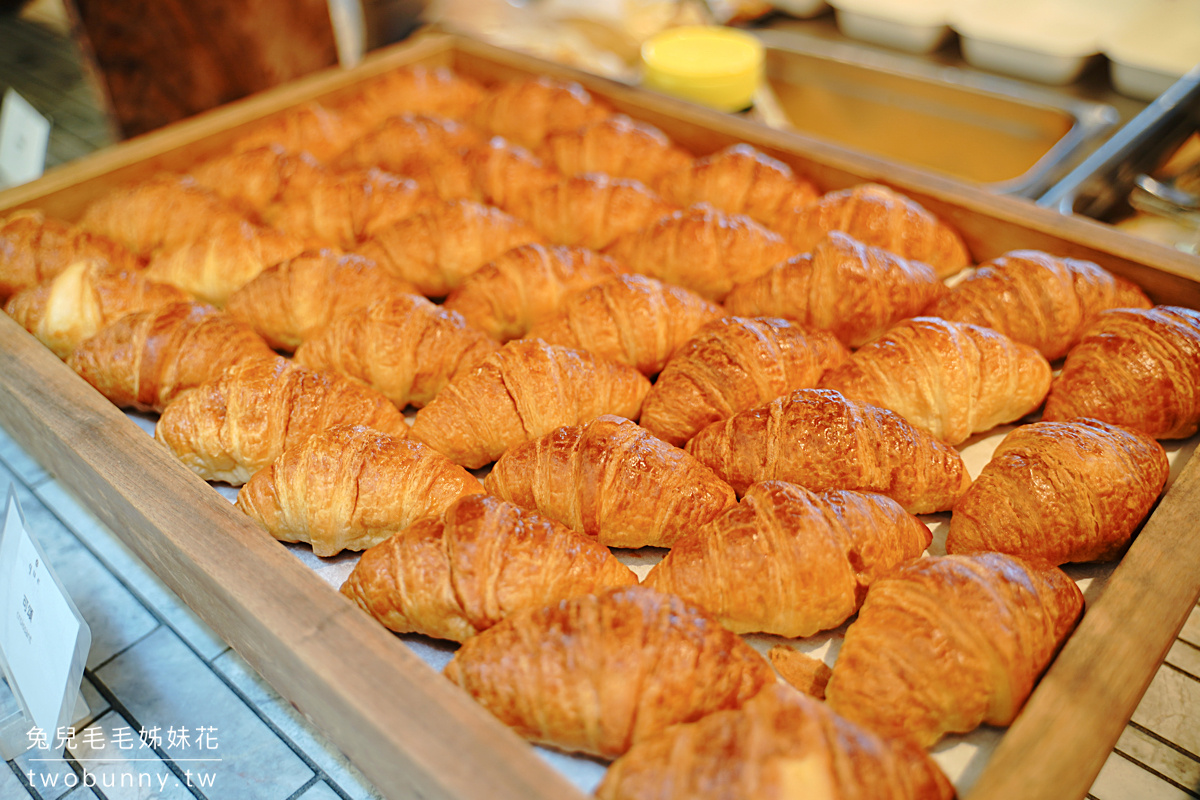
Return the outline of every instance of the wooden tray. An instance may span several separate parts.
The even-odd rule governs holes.
[[[504,726],[418,659],[403,643],[337,593],[176,460],[5,315],[0,315],[0,425],[65,484],[266,679],[329,736],[387,797],[579,799],[582,795]],[[686,147],[703,154],[737,141],[748,142],[793,165],[827,191],[869,180],[884,182],[910,195],[960,228],[977,261],[1020,247],[1091,259],[1141,284],[1155,301],[1200,308],[1200,260],[1129,236],[1090,220],[1064,217],[1026,201],[998,196],[924,171],[857,154],[801,135],[785,133],[461,38],[436,34],[374,54],[356,70],[329,70],[130,141],[56,170],[37,182],[0,193],[0,211],[33,205],[65,219],[76,219],[88,203],[121,182],[187,166],[217,151],[253,121],[298,103],[352,92],[361,79],[405,64],[448,65],[463,74],[489,81],[541,73],[576,79],[626,113],[658,126]],[[1190,460],[1008,732],[970,795],[971,800],[1083,798],[1200,593],[1200,546],[1189,533],[1200,511],[1200,459]]]

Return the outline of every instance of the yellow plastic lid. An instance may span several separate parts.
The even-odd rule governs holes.
[[[719,26],[685,26],[667,30],[647,40],[642,46],[643,86],[724,111],[739,111],[751,105],[753,96],[762,79],[764,54],[762,44],[753,36],[740,30]]]

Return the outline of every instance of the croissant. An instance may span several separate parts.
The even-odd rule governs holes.
[[[595,793],[598,800],[718,800],[729,798],[826,798],[830,800],[951,800],[955,795],[953,786],[925,751],[904,738],[885,739],[835,714],[827,705],[779,684],[768,686],[737,710],[718,711],[690,724],[676,726],[637,744],[612,764]]]
[[[970,277],[960,283],[927,310],[930,315],[992,328],[1019,342],[1033,346],[1051,361],[1063,357],[1078,341],[1084,330],[1101,311],[1111,308],[1150,308],[1152,303],[1137,286],[1087,261],[1057,257],[1038,251],[1024,250],[1011,252],[985,263]]]
[[[444,308],[459,312],[473,325],[500,342],[523,337],[537,320],[551,316],[560,309],[567,296],[625,271],[615,260],[587,249],[545,245],[533,243],[511,249],[468,276],[445,300]]]
[[[246,482],[252,475],[275,460],[286,448],[294,446],[313,434],[339,424],[360,424],[402,438],[407,435],[407,425],[401,413],[384,396],[366,386],[338,374],[315,371],[278,357],[235,363],[220,376],[178,396],[166,406],[155,428],[155,438],[201,478],[237,486]]]
[[[314,101],[291,108],[273,115],[259,122],[235,140],[230,148],[232,152],[241,152],[267,146],[278,146],[290,153],[308,152],[320,161],[327,161],[347,149],[360,132],[360,126],[337,111]]]
[[[955,505],[946,546],[948,553],[988,550],[1044,560],[1056,565],[1071,562],[1106,561],[1119,557],[1163,490],[1170,468],[1162,447],[1148,435],[1094,420],[1080,419],[1069,422],[1038,422],[1016,428],[1005,437],[966,494]]]
[[[410,112],[389,118],[362,136],[333,163],[338,168],[376,168],[402,175],[415,166],[484,142],[487,138],[481,131],[451,119]]]
[[[309,154],[289,154],[274,145],[213,159],[192,171],[197,182],[256,215],[268,225],[308,241],[350,249],[367,236],[430,206],[434,200],[420,190],[415,182],[373,169],[333,171],[322,166]]]
[[[445,675],[523,737],[564,750],[611,758],[676,723],[689,722],[716,711],[738,707],[775,680],[767,660],[697,606],[641,586],[628,586],[562,600],[553,605],[517,613],[464,643],[444,670]]]
[[[243,360],[274,357],[274,353],[249,326],[207,305],[185,301],[122,316],[76,347],[66,359],[70,367],[117,406],[159,412],[180,393],[217,377],[228,367]]]
[[[940,279],[954,274],[970,263],[970,256],[959,233],[911,199],[878,184],[861,184],[853,188],[829,193],[793,214],[780,216],[774,226],[801,251],[808,251],[830,231],[839,230],[869,245],[884,248],[905,258],[921,261],[933,267]]]
[[[786,683],[808,696],[820,700],[825,700],[825,691],[833,670],[823,660],[801,652],[787,645],[774,645],[768,652],[768,658],[778,674]]]
[[[933,746],[945,733],[967,732],[982,724],[1005,726],[1013,721],[1041,674],[1082,613],[1083,595],[1073,581],[1057,567],[996,553],[932,557],[916,560],[873,582],[856,621],[849,626],[826,690],[827,703],[834,711],[881,733],[911,736],[920,746]]]
[[[339,254],[330,250],[308,252],[268,268],[230,295],[225,307],[227,313],[249,324],[275,349],[293,351],[336,317],[374,301],[417,292],[415,287],[393,276],[372,261],[355,254]]]
[[[693,158],[687,151],[676,145],[660,130],[646,123],[635,121],[624,115],[612,115],[573,129],[547,135],[541,153],[565,175],[580,175],[590,173],[605,173],[615,177],[630,178],[652,187],[665,175],[691,166]]]
[[[628,419],[604,414],[582,425],[564,426],[531,441],[513,446],[496,462],[484,484],[489,493],[537,511],[608,546],[630,548],[648,546],[669,547],[684,534],[709,521],[738,501],[731,487],[685,452],[662,442]]]
[[[402,409],[409,404],[419,407],[429,403],[454,376],[468,374],[497,348],[496,343],[484,334],[468,325],[459,314],[447,311],[418,295],[397,295],[338,316],[298,348],[295,355],[297,362],[312,368],[340,372],[372,386]]]
[[[754,279],[775,265],[795,254],[795,249],[780,237],[746,216],[723,214],[705,203],[661,218],[644,228],[623,234],[607,247],[606,252],[635,272],[681,286],[715,302],[723,300],[735,284]]]
[[[640,424],[659,438],[679,447],[707,425],[797,389],[816,386],[825,370],[838,366],[850,355],[832,334],[820,331],[807,331],[783,319],[724,317],[705,324],[679,348],[657,378],[644,403]]]
[[[622,234],[643,228],[675,210],[642,184],[633,180],[614,178],[598,173],[567,178],[526,197],[519,197],[507,205],[510,212],[529,221],[532,226],[553,243],[602,250]]]
[[[222,307],[233,292],[254,278],[266,268],[301,254],[306,248],[305,240],[243,220],[235,225],[222,225],[214,229],[211,234],[189,243],[172,248],[165,248],[152,256],[144,274],[152,280],[177,286],[201,301]]]
[[[789,166],[744,143],[734,145],[698,159],[650,184],[668,202],[680,206],[707,203],[728,213],[746,215],[771,229],[782,219],[786,220],[797,211],[818,199],[821,195],[810,182],[796,176]]]
[[[527,150],[514,145],[500,137],[494,137],[485,144],[467,148],[458,156],[462,165],[461,169],[470,188],[471,198],[487,203],[519,216],[519,211],[528,208],[534,195],[557,184],[561,177],[556,170],[544,163]],[[443,163],[437,166],[444,174],[451,169],[450,165]]]
[[[527,334],[527,338],[540,338],[550,343],[587,350],[597,356],[630,365],[649,376],[661,371],[674,352],[704,324],[723,315],[720,307],[685,289],[642,276],[621,274],[604,280],[564,299],[560,313],[535,323]]]
[[[105,326],[127,313],[151,309],[172,303],[185,302],[189,299],[183,291],[175,287],[150,281],[139,271],[110,266],[107,262],[81,259],[56,275],[35,286],[23,290],[10,297],[3,310],[61,358],[66,358],[70,351]]]
[[[753,483],[765,480],[784,480],[815,491],[846,489],[883,494],[897,501],[908,513],[921,514],[950,509],[972,481],[957,451],[914,427],[896,412],[848,400],[835,390],[801,389],[708,426],[689,441],[684,449],[709,466],[741,495]]]
[[[279,541],[309,543],[317,556],[333,556],[345,549],[362,550],[373,546],[422,519],[438,516],[459,497],[484,491],[473,475],[424,445],[360,425],[338,425],[307,437],[284,449],[274,462],[255,473],[238,493],[236,506]]]
[[[358,121],[364,126],[374,127],[388,118],[405,113],[417,113],[456,119],[465,119],[486,94],[485,90],[476,82],[445,67],[427,67],[422,64],[389,71],[362,82],[357,88],[353,99],[339,107],[344,114]]]
[[[138,255],[147,256],[161,249],[174,249],[215,235],[227,228],[239,229],[249,223],[243,212],[188,176],[166,175],[115,188],[88,205],[80,222],[80,228],[98,233],[116,241]]]
[[[513,504],[485,494],[468,494],[449,505],[440,517],[424,519],[365,551],[340,591],[391,630],[401,633],[411,632],[461,642],[489,628],[519,609],[541,607],[572,596],[598,593],[608,588],[636,584],[638,577],[603,546],[559,524]]]
[[[578,83],[561,81],[543,76],[537,78],[507,83],[489,93],[473,110],[470,119],[474,125],[528,148],[535,148],[548,136],[554,133],[573,130],[613,114],[608,104],[593,97]]]
[[[139,259],[124,247],[111,239],[51,217],[38,210],[19,210],[0,220],[0,302],[19,291],[32,287],[54,277],[79,260],[105,263],[121,270],[136,270],[143,266]]]
[[[883,495],[844,491],[817,493],[783,481],[766,481],[749,486],[742,501],[705,524],[693,527],[672,543],[672,550],[643,580],[644,585],[698,603],[715,614],[724,626],[737,633],[764,632],[787,637],[804,637],[839,626],[859,608],[871,582],[897,565],[919,557],[933,539],[928,527]]]
[[[380,231],[357,249],[360,254],[374,260],[391,273],[411,283],[428,296],[445,296],[471,273],[513,247],[539,241],[541,236],[522,221],[496,208],[468,201],[445,202]]]
[[[1068,355],[1060,375],[1053,381],[1042,419],[1060,421],[1087,416],[1146,433],[1157,439],[1187,438],[1196,433],[1200,422],[1200,311],[1181,307],[1157,306],[1151,309],[1118,309],[1101,312]]]
[[[606,413],[636,419],[650,382],[633,368],[594,357],[590,353],[552,345],[538,340],[522,340],[508,343],[483,361],[474,371],[457,376],[427,405],[417,412],[410,434],[462,465],[475,469],[496,460],[510,447],[539,437],[565,425],[577,425]]]
[[[903,258],[881,248],[868,246],[843,233],[834,231],[817,242],[810,253],[794,257],[769,269],[759,277],[735,286],[723,303],[730,313],[745,316],[776,316],[794,320],[806,326],[831,332],[849,347],[861,346],[903,319],[917,315],[948,291],[931,267],[921,262]]]
[[[846,398],[894,410],[916,427],[951,445],[958,445],[974,434],[1019,419],[1040,407],[1050,387],[1051,371],[1049,363],[1035,348],[1015,342],[993,329],[930,317],[919,317],[904,321],[855,352],[846,363],[824,374],[819,386],[841,392]]]

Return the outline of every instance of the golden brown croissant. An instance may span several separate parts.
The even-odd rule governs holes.
[[[1059,568],[998,553],[929,557],[916,560],[873,582],[856,621],[849,626],[825,693],[830,707],[839,714],[885,734],[907,735],[923,746],[932,746],[946,733],[967,732],[982,724],[1006,726],[1013,721],[1040,675],[1075,625],[1083,606],[1082,592]]]
[[[494,341],[469,325],[456,313],[447,311],[417,295],[398,295],[340,315],[300,346],[295,355],[297,362],[313,368],[340,372],[372,386],[401,408],[409,404],[419,407],[429,403],[454,376],[468,374],[498,347]]]
[[[527,197],[519,197],[509,202],[507,207],[510,212],[527,220],[552,243],[602,250],[622,234],[643,228],[675,210],[642,184],[634,180],[614,178],[598,173],[566,178]]]
[[[725,214],[706,204],[700,204],[683,211],[678,211],[657,220],[646,227],[622,235],[604,250],[635,272],[684,287],[712,301],[721,302],[735,284],[752,280],[797,252],[781,237],[746,216]]]
[[[537,158],[527,150],[512,144],[501,137],[494,137],[486,143],[467,148],[457,156],[461,164],[460,170],[470,188],[470,198],[493,205],[513,214],[518,214],[518,210],[528,208],[532,197],[539,192],[557,184],[561,177],[558,172]],[[456,168],[446,160],[430,167],[445,174]]]
[[[878,184],[861,184],[853,188],[829,193],[793,214],[783,215],[776,220],[775,228],[802,251],[810,250],[830,231],[839,230],[869,245],[881,247],[905,258],[919,260],[933,267],[939,277],[946,277],[959,271],[970,263],[970,256],[959,233],[911,199]]]
[[[79,345],[67,358],[67,364],[114,404],[143,411],[160,411],[180,393],[217,377],[228,367],[243,360],[276,357],[264,341],[246,324],[204,304],[188,302],[167,305],[122,316]]]
[[[474,271],[511,248],[524,244],[540,241],[541,236],[522,221],[496,208],[469,201],[450,201],[441,203],[378,232],[357,249],[360,254],[375,261],[394,275],[412,283],[426,296],[445,296]]]
[[[315,433],[340,424],[359,424],[402,438],[407,435],[408,426],[399,410],[379,392],[341,375],[308,369],[280,357],[237,362],[220,376],[178,396],[164,410],[155,428],[155,438],[203,479],[241,485],[285,450]]]
[[[473,110],[470,120],[476,126],[528,148],[535,148],[548,136],[554,133],[573,130],[613,114],[607,103],[593,97],[578,83],[561,81],[544,76],[526,80],[509,82],[489,93]]]
[[[615,260],[587,249],[535,244],[520,245],[504,253],[467,277],[446,299],[444,308],[460,312],[467,321],[501,342],[523,337],[535,322],[556,313],[567,296],[625,271]]]
[[[946,548],[951,554],[984,550],[1042,559],[1053,564],[1112,560],[1119,556],[1160,495],[1169,474],[1169,465],[1162,446],[1145,434],[1090,419],[1079,419],[1069,422],[1039,422],[1018,427],[1004,438],[969,490],[954,506]]]
[[[175,287],[151,281],[140,271],[112,266],[102,261],[80,260],[50,279],[13,295],[4,307],[6,312],[56,354],[64,360],[71,350],[102,328],[127,313],[151,309],[171,303],[185,302],[189,299],[185,292]]]
[[[665,175],[691,166],[693,158],[687,151],[676,145],[660,130],[646,123],[635,121],[624,115],[612,115],[573,129],[550,134],[543,143],[541,153],[565,175],[580,175],[590,173],[605,173],[615,177],[630,178],[652,187]]]
[[[679,348],[653,384],[644,404],[640,424],[659,438],[680,447],[705,426],[800,388],[815,387],[826,370],[842,364],[850,354],[831,333],[803,329],[783,319],[724,317],[705,324]]]
[[[734,287],[723,302],[730,313],[746,316],[775,316],[793,320],[810,327],[831,332],[848,346],[857,347],[871,340],[902,319],[918,315],[931,303],[946,293],[947,289],[930,266],[921,262],[903,258],[881,248],[868,246],[846,234],[835,231],[818,241],[810,252],[774,266],[759,277]]]
[[[388,628],[399,633],[411,632],[463,642],[518,610],[543,606],[577,595],[596,594],[608,588],[636,584],[637,575],[619,561],[604,546],[538,514],[487,494],[468,494],[451,504],[440,517],[424,519],[365,551],[340,590]]]
[[[1053,256],[1040,251],[1024,250],[1011,252],[985,263],[970,277],[960,283],[927,310],[930,315],[992,328],[1019,342],[1034,346],[1049,360],[1061,358],[1077,343],[1084,330],[1101,311],[1111,308],[1150,308],[1152,304],[1138,287],[1088,261]]]
[[[415,182],[373,169],[352,169],[336,171],[323,167],[309,153],[289,154],[277,147],[269,146],[214,159],[192,170],[193,179],[229,200],[238,204],[270,226],[310,242],[351,249],[363,238],[432,205],[434,199],[420,190]]]
[[[201,301],[222,307],[231,294],[269,267],[299,255],[307,248],[305,240],[243,219],[240,223],[216,227],[209,235],[186,244],[161,250],[152,256],[144,274],[152,280],[177,286]]]
[[[1050,387],[1051,373],[1049,362],[1032,347],[1018,343],[989,328],[930,317],[918,317],[904,321],[856,351],[846,363],[824,374],[819,386],[841,392],[848,399],[894,410],[916,427],[951,445],[960,444],[972,435],[1021,418],[1040,407]]]
[[[671,725],[694,720],[718,710],[737,708],[775,678],[765,659],[700,608],[638,585],[568,599],[539,609],[518,612],[464,643],[444,670],[445,675],[523,737],[567,751],[579,751],[610,759]]]
[[[361,127],[337,111],[314,101],[279,112],[254,125],[236,139],[230,149],[235,152],[255,149],[264,146],[278,146],[290,153],[307,152],[322,162],[337,156],[352,144]]]
[[[749,486],[742,501],[702,526],[694,526],[671,544],[673,550],[645,577],[643,584],[697,603],[714,613],[724,626],[737,633],[764,632],[789,637],[806,637],[838,626],[857,611],[871,582],[892,568],[920,556],[933,540],[929,527],[883,495],[846,491],[816,493],[784,481],[766,481]]]
[[[783,480],[817,491],[846,489],[883,494],[895,500],[910,513],[919,514],[950,509],[972,481],[957,451],[914,427],[893,411],[851,401],[833,390],[801,389],[706,427],[687,443],[686,450],[710,467],[741,494],[753,483],[765,480]]]
[[[102,262],[121,270],[137,270],[144,264],[131,252],[113,240],[51,217],[38,210],[20,210],[0,219],[0,302],[19,291],[29,288],[54,277],[79,260]]]
[[[333,163],[338,168],[376,168],[401,175],[425,161],[434,161],[446,155],[455,153],[467,147],[482,144],[487,136],[479,130],[450,119],[422,114],[402,114],[390,118],[360,138]]]
[[[415,287],[393,276],[370,260],[356,254],[340,254],[330,250],[308,252],[268,268],[230,295],[225,307],[227,313],[248,323],[275,349],[293,351],[336,317],[379,300],[416,293]]]
[[[833,670],[822,660],[801,652],[787,645],[775,645],[768,652],[768,657],[772,665],[780,676],[786,683],[808,696],[820,700],[825,700],[825,691]]]
[[[658,439],[628,419],[604,414],[582,425],[564,426],[531,441],[512,447],[496,462],[484,484],[489,493],[537,511],[608,546],[632,548],[647,546],[670,547],[682,536],[717,516],[738,502],[731,487],[685,452]]]
[[[679,206],[689,206],[696,203],[707,203],[731,214],[743,214],[773,229],[780,219],[787,220],[790,215],[820,198],[819,192],[810,182],[795,175],[790,167],[746,144],[736,144],[699,159],[649,185],[661,194],[664,200]]]
[[[367,127],[374,127],[388,118],[407,113],[416,113],[455,119],[465,119],[485,95],[485,90],[478,83],[445,67],[427,67],[423,65],[415,65],[390,71],[366,80],[359,85],[353,98],[338,107],[342,113]]]
[[[161,249],[173,249],[210,237],[227,228],[238,229],[249,222],[243,212],[188,176],[166,175],[116,188],[88,205],[80,222],[80,228],[99,233],[118,242],[140,256],[148,256]]]
[[[257,472],[238,493],[237,506],[279,541],[309,543],[317,556],[333,556],[345,549],[360,550],[371,547],[419,520],[439,515],[460,496],[484,491],[474,476],[424,445],[359,425],[339,425],[315,434],[288,447],[273,463]]]
[[[884,739],[835,714],[827,705],[778,684],[767,687],[738,710],[718,711],[690,724],[676,726],[637,744],[612,764],[596,792],[597,800],[723,800],[734,798],[808,798],[824,800],[951,800],[955,795],[953,787],[926,752],[906,739]]]
[[[685,289],[642,276],[622,274],[607,279],[564,299],[560,313],[535,323],[528,332],[527,338],[540,338],[550,343],[587,350],[597,356],[630,365],[649,376],[661,371],[674,352],[704,324],[723,315],[720,307]]]
[[[461,374],[444,388],[435,399],[418,412],[410,434],[462,465],[475,469],[499,458],[508,448],[544,435],[563,425],[578,425],[606,413],[636,419],[650,382],[633,368],[602,359],[585,352],[547,344],[538,340],[518,340],[505,345],[469,373]]]
[[[1151,309],[1118,309],[1102,312],[1083,334],[1078,344],[1069,353],[1059,376],[1053,381],[1042,419],[1062,421],[1078,417],[1089,417],[1147,433],[1157,439],[1188,438],[1200,427],[1200,311],[1181,307],[1157,306]]]

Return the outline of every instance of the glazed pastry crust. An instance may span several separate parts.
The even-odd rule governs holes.
[[[510,212],[526,220],[549,241],[556,244],[602,250],[623,234],[641,229],[676,210],[640,182],[595,173],[565,178],[526,197],[519,197],[506,206]]]
[[[791,638],[809,636],[838,626],[857,611],[872,580],[894,567],[920,556],[933,539],[926,525],[883,495],[844,491],[817,493],[778,480],[752,484],[739,504],[673,542],[671,552],[647,574],[643,584],[697,603],[713,612],[724,626],[737,633],[765,632]]]
[[[1200,421],[1200,311],[1181,307],[1157,306],[1152,309],[1116,309],[1102,312],[1068,355],[1060,374],[1052,384],[1043,419],[1061,421],[1079,417],[1089,417],[1144,432],[1158,439],[1188,438],[1197,432]]]
[[[462,465],[475,469],[498,459],[508,448],[549,433],[562,425],[579,425],[603,414],[613,414],[636,420],[650,382],[633,368],[594,357],[587,352],[551,345],[537,339],[509,342],[486,359],[475,370],[452,380],[430,404],[418,411],[410,434]]]
[[[844,233],[833,231],[816,243],[810,252],[775,265],[759,277],[735,286],[724,301],[729,313],[745,316],[777,316],[796,321],[803,325],[833,333],[847,346],[860,347],[901,320],[918,314],[948,291],[931,266],[922,262],[904,258],[881,248],[868,246]]]
[[[562,174],[570,176],[598,172],[621,178],[630,178],[652,187],[666,174],[689,167],[694,159],[687,151],[673,143],[662,131],[646,123],[635,121],[624,115],[612,115],[574,129],[549,135],[543,143],[541,151],[547,162],[553,164]]]
[[[647,397],[639,423],[656,436],[679,447],[707,425],[800,388],[815,387],[826,370],[838,366],[849,357],[849,352],[829,332],[805,330],[783,319],[723,317],[701,327],[676,352],[656,380]]]
[[[451,504],[440,517],[424,519],[365,551],[340,590],[393,632],[413,632],[461,642],[490,627],[519,609],[541,607],[575,595],[596,594],[610,587],[637,584],[637,576],[598,543],[520,506],[483,494],[468,494]]]
[[[835,714],[826,705],[780,685],[771,685],[737,710],[718,711],[690,724],[677,726],[635,745],[612,764],[595,794],[598,800],[712,800],[719,798],[828,798],[832,800],[951,800],[955,795],[953,787],[930,757],[920,748],[903,738],[884,739]]]
[[[496,462],[484,485],[491,494],[540,512],[609,546],[631,548],[647,546],[670,547],[681,537],[737,503],[732,488],[688,454],[661,441],[627,419],[606,414],[580,426],[565,426],[527,443],[514,446]]]
[[[392,436],[361,425],[338,425],[309,437],[286,449],[274,462],[256,473],[239,492],[236,506],[279,541],[309,543],[317,556],[333,556],[345,549],[358,550],[369,548],[419,520],[440,515],[452,503],[463,495],[483,492],[482,486],[472,475],[421,443]]]
[[[242,485],[255,473],[275,460],[288,447],[294,446],[313,434],[340,424],[361,424],[403,439],[409,429],[400,411],[381,394],[358,382],[334,373],[314,371],[278,357],[235,363],[219,377],[177,397],[164,410],[155,428],[155,438],[194,472],[207,480]]]
[[[910,513],[919,514],[950,509],[970,484],[970,477],[957,451],[916,428],[892,411],[850,401],[834,390],[802,389],[705,427],[684,448],[742,493],[753,483],[765,480],[785,480],[815,491],[842,489],[880,493],[895,500]]]
[[[961,282],[927,311],[930,315],[992,328],[1019,342],[1033,346],[1051,361],[1065,356],[1100,312],[1112,308],[1150,308],[1152,304],[1138,287],[1088,261],[1056,257],[1040,251],[1023,250],[1010,252],[984,264],[969,278]]]
[[[611,758],[673,724],[692,721],[715,711],[739,706],[775,679],[767,660],[698,607],[639,585],[569,599],[536,610],[519,612],[463,644],[443,672],[503,722],[528,739],[561,749]]]
[[[917,560],[874,582],[857,619],[848,630],[827,688],[827,702],[834,711],[881,733],[907,735],[923,746],[931,746],[947,733],[971,731],[982,723],[1004,726],[1012,723],[1038,678],[1075,625],[1084,605],[1081,591],[1067,575],[1055,567],[998,553],[930,557]]]
[[[1104,561],[1119,557],[1163,490],[1170,468],[1163,448],[1150,436],[1091,419],[1079,419],[1068,422],[1039,422],[1019,427],[1005,437],[973,485],[955,505],[946,546],[948,552],[999,551],[1027,558],[1039,558],[1055,565],[1071,562]]]
[[[0,302],[19,291],[30,288],[54,277],[79,260],[92,261],[107,264],[118,269],[131,271],[139,269],[144,265],[133,253],[112,239],[46,215],[38,210],[20,210],[0,219]]]
[[[593,97],[579,83],[562,81],[544,76],[526,80],[509,82],[491,91],[473,110],[470,119],[474,125],[529,149],[535,149],[551,134],[573,130],[611,115],[613,110],[605,103]]]
[[[953,446],[961,443],[974,434],[1021,418],[1040,407],[1050,387],[1051,369],[1048,361],[1031,346],[1020,344],[991,329],[932,317],[919,317],[902,322],[878,338],[858,349],[845,364],[825,374],[820,387],[837,390],[849,399],[894,410],[918,428]]]

